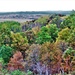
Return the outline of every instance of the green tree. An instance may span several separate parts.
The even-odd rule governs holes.
[[[59,29],[57,28],[56,24],[52,24],[48,25],[48,32],[52,39],[52,41],[56,41],[57,36],[58,38],[58,33]]]
[[[25,73],[19,70],[15,70],[11,72],[11,75],[25,75]]]
[[[10,41],[12,41],[10,37],[11,35],[12,30],[14,32],[20,32],[21,31],[21,27],[19,23],[17,22],[11,21],[7,21],[5,22],[0,22],[0,46],[5,45],[9,45],[10,47],[12,42]]]
[[[21,31],[21,27],[20,23],[13,21],[7,21],[3,22],[0,22],[0,29],[4,28],[2,27],[5,26],[9,29],[10,29],[10,31],[16,32],[20,32]]]
[[[70,28],[73,27],[74,29],[75,25],[75,12],[72,12],[61,24],[61,28],[65,28],[66,27]]]
[[[10,58],[13,54],[13,49],[11,47],[3,45],[0,49],[0,57],[2,57],[4,61],[4,63],[10,62],[9,61]]]
[[[10,35],[11,33],[9,27],[8,29],[6,25],[3,25],[1,29],[0,30],[0,46],[3,45],[10,44]]]
[[[58,29],[56,25],[55,24],[51,24],[49,25],[43,26],[39,32],[38,31],[36,42],[37,40],[37,43],[43,44],[45,42],[52,42],[56,41],[56,39],[58,35]]]
[[[44,26],[44,27],[41,28],[41,30],[37,35],[37,37],[36,42],[40,44],[42,44],[49,41],[51,42],[52,41],[51,37],[48,32],[48,28]]]
[[[75,55],[75,50],[74,50],[70,47],[64,51],[63,56],[65,58],[67,58],[69,55],[71,57]]]

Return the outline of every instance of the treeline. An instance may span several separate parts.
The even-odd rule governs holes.
[[[13,14],[65,14],[63,15],[70,14],[72,12],[70,11],[25,11],[27,12],[20,11],[22,12],[6,12],[2,13],[4,12],[0,13],[0,15],[4,15]]]

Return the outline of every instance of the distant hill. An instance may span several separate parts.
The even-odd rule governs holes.
[[[28,21],[35,20],[41,17],[41,16],[48,15],[54,15],[52,14],[61,15],[68,15],[72,12],[70,11],[28,11],[24,12],[22,11],[20,12],[0,12],[0,22],[9,21],[14,21],[23,22]]]
[[[13,14],[65,14],[63,15],[69,14],[72,12],[70,11],[25,11],[27,12],[22,11],[20,12],[0,12],[0,15],[4,15]]]

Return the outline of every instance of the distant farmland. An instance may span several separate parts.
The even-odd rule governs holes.
[[[32,21],[32,19],[0,19],[0,22],[9,21],[14,21],[22,23],[28,21]]]

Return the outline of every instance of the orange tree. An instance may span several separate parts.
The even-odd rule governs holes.
[[[12,58],[11,56],[9,63],[8,64],[8,68],[7,69],[11,71],[16,70],[20,69],[18,70],[24,70],[24,67],[22,63],[23,61],[24,63],[22,53],[20,51],[16,51],[13,56]]]

